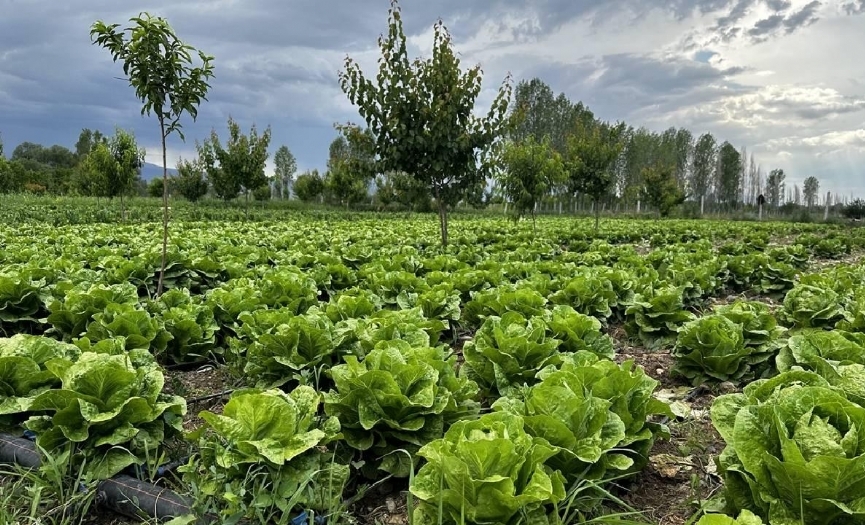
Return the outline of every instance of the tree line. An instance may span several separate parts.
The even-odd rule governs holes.
[[[213,76],[213,58],[178,40],[164,19],[146,14],[131,19],[132,26],[119,33],[117,24],[94,23],[90,36],[122,64],[145,114],[155,114],[160,127],[164,170],[162,181],[152,182],[151,193],[163,196],[166,210],[169,192],[194,201],[209,193],[226,201],[242,196],[260,199],[295,197],[350,207],[370,198],[370,188],[377,204],[438,212],[443,244],[447,244],[449,211],[461,204],[481,206],[502,201],[516,216],[533,215],[542,207],[594,211],[597,220],[603,210],[650,208],[665,216],[682,204],[730,211],[755,203],[762,194],[768,207],[781,207],[786,199],[812,206],[818,201],[819,181],[813,176],[789,189],[783,169],[774,169],[765,174],[752,155],[706,132],[696,137],[690,130],[673,128],[659,132],[598,119],[588,107],[554,91],[540,79],[523,80],[514,87],[509,75],[503,80],[486,115],[474,114],[483,76],[480,64],[464,69],[443,21],[435,22],[431,57],[409,59],[399,3],[392,0],[388,15],[388,31],[377,40],[381,54],[376,75],[369,76],[348,56],[338,78],[340,87],[357,110],[362,122],[337,124],[324,175],[313,169],[297,176],[296,159],[285,145],[274,156],[275,173],[270,178],[264,174],[272,132],[269,126],[260,134],[254,123],[247,134],[229,117],[227,138],[221,139],[216,130],[196,146],[197,159],[178,161],[176,174],[169,178],[165,159],[167,137],[176,132],[184,140],[179,119],[185,113],[195,119]],[[119,129],[112,138],[84,129],[74,152],[59,146],[19,145],[8,161],[0,154],[0,191],[28,191],[121,197],[134,189],[144,154],[129,133]],[[197,53],[201,66],[192,67],[192,54]]]
[[[517,216],[532,215],[540,204],[551,201],[576,206],[587,199],[596,213],[600,207],[637,209],[641,206],[651,208],[664,217],[680,204],[691,202],[702,210],[707,206],[719,211],[732,211],[748,205],[757,205],[759,195],[763,195],[767,207],[779,208],[787,202],[812,207],[819,201],[819,180],[813,176],[806,178],[800,190],[798,183],[787,187],[785,171],[775,168],[765,174],[753,155],[748,156],[745,146],[739,149],[727,141],[720,142],[713,134],[707,132],[697,136],[689,129],[672,127],[660,132],[621,123],[613,124],[601,121],[582,102],[572,103],[563,92],[558,95],[540,78],[522,81],[517,85],[511,114],[512,126],[505,139],[502,169],[497,178],[499,189]]]

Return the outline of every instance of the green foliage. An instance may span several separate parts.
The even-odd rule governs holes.
[[[151,354],[140,350],[126,350],[122,337],[96,346],[80,355],[76,360],[59,357],[46,363],[46,368],[60,380],[60,387],[44,391],[33,399],[28,410],[35,414],[26,423],[26,427],[37,434],[37,445],[49,452],[64,451],[72,465],[85,466],[92,479],[106,479],[133,465],[141,465],[149,458],[157,457],[167,430],[181,431],[181,421],[187,407],[183,398],[162,394],[164,377]]]
[[[561,154],[565,154],[567,138],[573,131],[574,122],[579,122],[586,125],[594,122],[595,118],[592,112],[580,102],[573,104],[563,92],[556,97],[551,88],[539,78],[528,80],[522,80],[516,85],[510,116],[512,122],[509,131],[510,138],[517,142],[522,142],[530,138],[539,143],[548,137],[553,150]]]
[[[192,296],[187,289],[172,289],[147,305],[148,311],[162,322],[165,330],[171,337],[164,350],[165,360],[175,363],[183,363],[211,357],[216,341],[216,337],[219,327],[215,320],[212,309],[196,296]]]
[[[270,200],[272,196],[272,190],[269,185],[265,185],[256,188],[252,191],[253,197],[256,201],[260,202],[264,202]]]
[[[701,135],[697,140],[695,145],[692,163],[692,174],[690,186],[694,195],[698,201],[706,196],[710,189],[717,164],[717,143],[715,138],[712,134],[707,132]]]
[[[474,399],[477,394],[477,384],[455,375],[456,356],[448,356],[443,349],[409,345],[405,340],[381,341],[362,361],[351,355],[345,357],[345,362],[332,368],[331,375],[336,386],[335,390],[324,395],[325,410],[328,415],[338,417],[348,446],[357,450],[371,452],[364,456],[366,463],[365,472],[374,475],[375,467],[399,477],[407,477],[412,469],[412,462],[401,449],[413,454],[422,446],[440,437],[448,426],[455,421],[476,416],[480,406]]]
[[[547,366],[555,366],[561,363],[561,355],[558,349],[561,341],[548,336],[543,319],[539,317],[525,318],[520,312],[505,312],[501,317],[493,316],[487,318],[472,340],[467,342],[463,349],[465,364],[468,368],[470,377],[482,387],[487,396],[496,394],[507,395],[512,389],[536,383],[536,373]]]
[[[803,192],[805,201],[805,205],[809,208],[816,204],[819,190],[819,182],[817,178],[813,176],[809,176],[803,183]]]
[[[189,201],[195,203],[207,194],[209,187],[205,174],[206,170],[200,160],[190,161],[180,159],[177,164],[177,175],[172,178],[173,186],[179,194]]]
[[[385,207],[396,204],[413,211],[430,211],[432,207],[430,196],[423,184],[409,174],[397,171],[391,171],[375,177],[376,189],[375,197],[379,204]]]
[[[243,191],[248,193],[268,184],[264,171],[266,161],[269,155],[267,151],[271,137],[271,129],[269,125],[260,136],[255,125],[252,125],[249,135],[243,134],[238,123],[229,116],[228,122],[229,136],[225,146],[222,145],[216,131],[212,130],[210,136],[202,143],[196,143],[200,161],[207,174],[207,178],[217,197],[227,201],[235,198]]]
[[[685,194],[680,187],[672,167],[657,165],[644,168],[642,174],[644,184],[641,196],[645,202],[656,209],[661,217],[667,217],[673,209],[685,201]]]
[[[180,41],[165,18],[153,17],[147,13],[142,13],[137,17],[130,18],[132,26],[118,32],[119,24],[106,24],[100,20],[91,25],[90,34],[93,43],[107,49],[115,62],[122,62],[123,70],[142,105],[141,115],[155,114],[159,123],[162,149],[164,190],[163,195],[163,226],[162,259],[156,295],[161,295],[167,258],[168,228],[168,194],[167,151],[166,140],[174,131],[184,140],[181,121],[182,114],[187,114],[196,119],[200,103],[205,99],[210,86],[208,82],[213,75],[212,57]],[[193,67],[192,52],[197,52],[202,65]]]
[[[845,217],[849,219],[862,220],[865,216],[865,200],[859,198],[852,201],[843,208],[841,213]]]
[[[768,372],[771,367],[770,359],[774,356],[776,348],[770,345],[745,345],[743,326],[720,314],[705,316],[685,324],[679,332],[673,354],[676,359],[676,372],[691,380],[692,384],[697,385],[707,381],[726,381],[735,382],[751,380]]]
[[[838,294],[831,289],[805,284],[798,284],[785,295],[782,313],[785,320],[797,328],[830,327],[843,318],[843,309],[839,300]]]
[[[746,386],[742,394],[729,394],[717,398],[710,409],[713,423],[727,444],[718,461],[719,471],[724,476],[726,509],[731,515],[747,508],[772,525],[857,523],[865,519],[860,504],[860,474],[865,456],[865,439],[861,431],[865,422],[865,409],[847,399],[841,391],[833,389],[819,375],[802,371],[790,371],[771,379],[757,381]]]
[[[287,199],[290,195],[290,190],[297,167],[296,159],[286,145],[282,145],[277,150],[274,156],[274,177],[280,198]]]
[[[781,205],[784,197],[784,183],[786,175],[782,169],[772,169],[766,179],[766,196],[768,203],[777,208]]]
[[[776,359],[778,370],[782,372],[793,370],[809,370],[817,373],[831,385],[844,391],[849,399],[865,407],[865,342],[865,334],[855,334],[838,330],[830,331],[807,329],[793,335],[781,349]]]
[[[559,351],[573,353],[585,350],[605,359],[614,359],[615,353],[612,338],[608,335],[601,332],[602,324],[598,319],[578,312],[570,306],[560,304],[544,314],[544,320],[547,325],[548,334],[561,341]]]
[[[483,185],[494,164],[492,149],[505,125],[507,108],[511,92],[510,82],[506,81],[499,90],[486,117],[480,118],[473,114],[475,101],[481,90],[481,69],[478,65],[465,72],[460,72],[460,61],[453,49],[451,36],[440,20],[433,28],[433,46],[431,58],[409,61],[399,4],[393,0],[389,13],[389,31],[378,41],[382,56],[375,82],[367,78],[354,60],[346,57],[345,70],[340,72],[340,85],[352,104],[356,105],[374,138],[374,155],[379,164],[378,172],[402,171],[410,174],[425,186],[438,205],[443,246],[448,244],[447,210],[472,191]]]
[[[278,323],[266,331],[255,334],[245,356],[244,375],[261,387],[278,387],[290,382],[301,383],[307,381],[309,376],[324,377],[333,365],[339,362],[337,350],[340,339],[332,321],[321,312],[313,312],[300,316],[286,316],[286,312],[282,309]],[[242,313],[239,319],[245,322],[252,321],[250,313]]]
[[[57,359],[77,360],[81,352],[77,346],[52,339],[33,335],[18,334],[8,338],[0,338],[0,403],[0,427],[12,427],[22,423],[36,396],[49,389],[60,385],[60,380],[47,366],[50,361]]]
[[[157,198],[161,198],[164,192],[164,180],[157,178],[153,178],[147,185],[147,192],[150,197]]]
[[[545,439],[557,449],[557,453],[546,463],[563,474],[569,485],[580,480],[605,481],[612,477],[620,478],[624,475],[638,472],[648,461],[648,455],[656,436],[666,434],[666,428],[649,421],[655,415],[672,415],[666,403],[654,399],[653,394],[658,384],[630,361],[620,365],[587,352],[578,352],[565,361],[559,369],[549,368],[539,374],[540,382],[516,396],[501,398],[493,404],[494,410],[509,412],[523,416],[528,434]]]
[[[312,171],[308,171],[298,176],[293,188],[296,195],[302,202],[312,202],[322,195],[325,188],[324,181],[316,169]]]
[[[283,515],[274,523],[288,524],[296,511],[312,510],[318,513],[326,513],[339,507],[349,474],[349,467],[335,460],[333,451],[326,450],[341,437],[339,421],[335,417],[323,418],[318,415],[320,396],[312,387],[299,387],[288,394],[275,390],[243,390],[235,392],[219,415],[205,410],[200,415],[207,425],[191,436],[199,441],[199,461],[194,458],[183,468],[184,479],[196,485],[202,497],[215,502],[220,515],[229,520],[241,517],[252,519],[271,514]],[[255,482],[263,477],[266,483]]]
[[[531,137],[522,143],[512,142],[506,145],[502,157],[503,170],[498,177],[505,196],[511,203],[513,212],[517,219],[525,215],[530,215],[534,221],[536,206],[546,194],[564,181],[564,169],[561,156],[552,149],[549,139],[539,142]]]
[[[742,166],[742,159],[740,154],[733,145],[725,141],[720,147],[718,151],[718,160],[719,164],[718,171],[717,197],[720,203],[729,208],[733,206],[738,202],[741,191],[742,178],[741,174]]]
[[[370,180],[374,175],[375,171],[373,159],[373,138],[368,129],[362,131],[358,128],[353,126],[346,126],[341,129],[342,133],[331,143],[329,150],[328,170],[324,177],[324,190],[335,203],[347,206],[355,204],[367,197],[367,191]]]
[[[572,193],[586,194],[593,199],[595,210],[595,228],[597,231],[600,212],[600,198],[607,193],[613,182],[612,166],[624,147],[623,136],[625,129],[624,123],[613,125],[605,123],[597,123],[579,130],[569,137],[565,157],[565,169],[567,174],[569,188]]]
[[[23,273],[18,272],[9,274],[0,273],[0,332],[7,333],[24,333],[41,324],[38,318],[44,313],[45,308],[44,303],[47,295],[44,288],[45,281],[29,279]]]
[[[736,518],[719,514],[705,514],[700,520],[696,522],[696,525],[765,525],[764,521],[747,509],[746,510],[742,510]]]
[[[532,436],[525,431],[522,417],[505,412],[484,415],[476,421],[461,421],[453,425],[444,436],[423,447],[418,453],[427,461],[411,482],[410,493],[419,500],[413,514],[413,522],[418,525],[506,523],[510,524],[551,523],[555,505],[565,498],[564,477],[544,463],[559,451],[542,438]]]
[[[683,302],[683,288],[667,286],[636,294],[633,302],[625,311],[627,318],[625,326],[626,330],[631,337],[638,337],[643,343],[652,348],[669,345],[675,342],[679,329],[684,323],[694,320],[694,314],[685,309]]]

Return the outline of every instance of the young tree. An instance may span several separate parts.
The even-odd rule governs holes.
[[[275,152],[274,161],[275,168],[274,177],[279,186],[279,192],[280,198],[285,199],[290,198],[290,190],[297,167],[296,159],[287,146],[283,145]]]
[[[502,155],[502,170],[497,178],[505,197],[513,203],[512,209],[516,219],[527,214],[531,216],[533,231],[536,231],[535,211],[538,203],[555,187],[564,182],[564,168],[561,156],[553,150],[549,138],[545,138],[542,142],[538,142],[531,135],[523,143],[511,142],[506,146]]]
[[[341,126],[339,136],[332,141],[329,150],[328,170],[324,177],[325,189],[329,196],[338,203],[347,207],[360,201],[367,197],[369,185],[375,174],[374,149],[374,138],[368,129],[362,130],[355,126]]]
[[[304,173],[297,177],[294,186],[295,193],[300,200],[304,202],[312,202],[321,195],[324,190],[324,182],[317,170],[312,170]]]
[[[570,193],[586,194],[593,199],[595,214],[595,231],[599,229],[600,209],[600,200],[609,190],[613,181],[612,169],[624,146],[623,137],[626,128],[623,122],[612,125],[600,122],[590,127],[585,128],[569,137],[565,166]]]
[[[167,255],[168,229],[168,181],[166,140],[175,131],[183,141],[181,118],[186,113],[195,121],[199,105],[206,97],[209,87],[208,81],[213,75],[213,58],[180,41],[166,20],[146,13],[130,19],[132,26],[118,32],[119,24],[106,25],[101,19],[91,26],[90,34],[94,43],[108,50],[115,62],[120,61],[132,87],[143,104],[141,114],[155,114],[160,126],[163,163],[163,237],[161,269],[156,292],[156,298],[162,294]],[[192,52],[197,52],[202,65],[193,67]],[[128,30],[129,36],[128,41],[125,34]]]
[[[270,126],[260,136],[254,123],[248,136],[243,134],[238,123],[230,117],[228,118],[229,138],[225,146],[222,145],[216,131],[212,130],[209,138],[202,144],[196,144],[200,159],[207,173],[208,178],[217,196],[226,201],[236,198],[242,190],[248,198],[250,193],[260,187],[269,185],[264,170],[269,155],[267,151],[271,136]]]
[[[482,77],[480,65],[463,72],[452,46],[452,39],[440,19],[434,26],[432,56],[428,59],[409,60],[398,0],[393,0],[389,12],[389,32],[378,41],[381,52],[378,75],[372,80],[367,78],[353,59],[347,56],[344,71],[339,72],[341,86],[351,102],[357,106],[374,138],[374,151],[380,173],[388,171],[404,171],[421,181],[435,199],[439,214],[442,246],[448,243],[448,209],[462,199],[467,192],[485,181],[494,163],[493,147],[504,130],[511,91],[510,76],[501,86],[485,118],[474,116],[475,101],[481,91]]]
[[[138,147],[133,135],[121,129],[117,129],[114,136],[109,141],[109,147],[116,162],[116,171],[110,179],[109,197],[119,196],[121,204],[121,214],[125,221],[124,196],[133,192],[143,166],[146,153],[144,149]]]
[[[675,169],[670,165],[660,163],[644,168],[642,176],[644,185],[641,195],[643,200],[656,209],[660,217],[667,217],[674,208],[684,202],[686,196],[684,192],[679,186]]]
[[[207,194],[208,188],[208,183],[205,176],[205,170],[200,160],[190,162],[186,160],[180,159],[177,164],[177,175],[172,178],[172,182],[178,193],[190,202],[195,203]]]
[[[150,197],[157,198],[161,198],[164,192],[164,180],[157,178],[153,178],[147,185],[147,192]]]
[[[98,196],[104,196],[110,198],[119,197],[121,204],[121,215],[125,220],[124,196],[132,193],[144,162],[145,153],[144,149],[138,147],[133,136],[129,133],[118,128],[114,136],[107,143],[98,143],[85,158],[85,170],[90,180],[91,191]]]
[[[813,176],[810,176],[804,180],[804,184],[803,191],[806,205],[809,209],[815,205],[819,190],[819,182],[817,178]]]
[[[81,161],[98,143],[107,143],[108,138],[103,135],[99,130],[91,130],[88,128],[83,128],[75,145],[75,156]]]
[[[111,175],[116,169],[116,162],[108,145],[100,142],[86,156],[82,164],[80,172],[81,177],[79,183],[83,191],[86,195],[98,197],[108,197],[110,194],[111,183],[110,181]]]

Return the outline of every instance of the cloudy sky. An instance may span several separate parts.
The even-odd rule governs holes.
[[[865,0],[426,0],[403,0],[403,15],[414,55],[429,54],[432,24],[441,17],[452,32],[464,65],[481,63],[485,73],[483,103],[487,103],[508,71],[517,79],[539,77],[574,100],[582,100],[602,118],[660,130],[671,126],[688,127],[697,135],[707,131],[755,154],[763,169],[784,168],[792,184],[814,174],[821,180],[821,190],[865,196],[865,60]],[[182,39],[216,57],[210,101],[203,105],[197,123],[186,122],[187,143],[172,138],[168,163],[194,155],[194,140],[204,138],[213,127],[224,137],[229,114],[243,126],[273,127],[272,152],[283,143],[297,156],[300,169],[323,168],[329,143],[336,135],[333,123],[360,120],[338,85],[337,76],[347,54],[358,60],[371,75],[377,58],[376,38],[386,27],[388,0],[154,0],[136,3],[99,0],[0,0],[0,131],[8,153],[21,141],[73,146],[81,127],[111,131],[116,124],[133,131],[148,151],[148,161],[160,163],[156,120],[141,117],[139,102],[106,51],[90,44],[89,27],[95,19],[120,24],[142,11],[166,17]]]

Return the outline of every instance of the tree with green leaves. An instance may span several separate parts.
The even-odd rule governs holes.
[[[425,187],[415,178],[404,172],[392,171],[383,174],[377,175],[375,179],[376,189],[376,198],[381,206],[387,207],[390,203],[395,203],[411,211],[432,211],[431,198]]]
[[[509,137],[516,142],[521,142],[532,136],[538,143],[548,136],[552,149],[561,154],[565,153],[568,135],[573,132],[575,124],[589,125],[595,120],[594,114],[580,102],[573,104],[563,92],[555,96],[551,87],[537,77],[530,80],[522,80],[516,85],[513,102],[510,106],[510,122]]]
[[[524,142],[512,142],[506,145],[502,154],[502,170],[498,173],[497,181],[501,186],[504,195],[512,204],[512,210],[516,219],[526,215],[531,216],[533,231],[536,231],[535,212],[538,204],[551,190],[564,182],[565,178],[564,166],[561,156],[552,149],[549,137],[540,142],[530,135]]]
[[[780,206],[784,197],[785,189],[785,182],[786,175],[782,169],[772,169],[766,179],[766,197],[769,204],[776,208]]]
[[[569,188],[572,193],[588,195],[592,200],[595,213],[595,231],[599,228],[601,198],[609,192],[613,182],[613,167],[624,147],[623,137],[627,127],[622,123],[612,124],[601,122],[588,126],[579,126],[579,130],[569,137],[567,153],[565,159],[565,169]]]
[[[819,188],[819,182],[817,178],[813,176],[809,176],[803,183],[803,192],[806,206],[810,209],[812,207],[816,204]]]
[[[318,198],[324,191],[324,181],[317,170],[312,170],[299,175],[295,181],[294,188],[295,193],[299,200],[306,202],[311,202]]]
[[[683,189],[686,187],[688,178],[690,173],[691,164],[694,148],[694,138],[691,131],[685,128],[681,128],[676,131],[675,140],[676,174],[676,179],[679,187]]]
[[[91,152],[96,145],[102,143],[107,143],[109,137],[105,137],[99,130],[91,130],[88,128],[83,128],[75,145],[75,155],[81,161],[87,154]]]
[[[277,150],[274,156],[274,179],[279,189],[279,195],[281,199],[287,199],[290,195],[290,190],[297,168],[296,159],[287,146],[281,145]]]
[[[374,158],[374,138],[368,129],[361,129],[356,126],[339,126],[340,135],[333,140],[329,148],[328,170],[324,178],[325,190],[329,197],[336,203],[347,207],[361,201],[367,197],[369,185],[375,175],[376,164]]]
[[[356,105],[374,138],[374,155],[379,164],[377,172],[402,171],[409,173],[425,186],[438,207],[442,245],[448,243],[448,209],[466,197],[466,192],[482,185],[492,171],[495,161],[494,145],[498,142],[505,128],[511,91],[510,77],[506,78],[485,117],[474,116],[475,102],[481,91],[482,73],[479,65],[463,72],[453,47],[451,37],[441,20],[434,25],[432,57],[409,61],[400,9],[397,1],[393,0],[389,12],[389,31],[377,41],[381,52],[378,74],[372,79],[366,77],[357,62],[347,56],[344,71],[340,71],[340,84],[352,104]]]
[[[686,196],[679,183],[675,168],[668,164],[659,163],[643,169],[642,178],[644,186],[640,196],[648,205],[656,209],[660,217],[667,217],[674,208],[685,201]]]
[[[729,209],[737,204],[742,182],[741,175],[742,160],[740,152],[731,144],[725,141],[719,149],[718,154],[717,193],[717,198],[720,203]]]
[[[694,150],[692,161],[691,177],[689,183],[690,192],[698,202],[701,202],[708,194],[716,168],[717,162],[717,154],[716,141],[714,137],[711,133],[705,133],[697,140]]]
[[[145,152],[144,148],[139,148],[132,134],[118,128],[112,138],[106,143],[99,142],[86,156],[84,162],[84,168],[91,194],[111,198],[119,197],[121,205],[121,215],[125,220],[125,213],[124,196],[132,194],[144,163]]]
[[[218,197],[226,201],[234,199],[242,192],[246,195],[248,201],[249,194],[258,188],[269,185],[265,170],[271,134],[271,129],[269,125],[260,136],[254,123],[248,135],[243,134],[238,123],[229,117],[228,121],[229,137],[224,147],[215,130],[211,131],[210,137],[201,144],[196,144],[200,159],[206,171],[208,179]]]
[[[163,180],[159,178],[154,178],[147,183],[147,193],[150,197],[157,198],[161,198],[164,192],[164,187],[165,185]]]
[[[177,191],[181,195],[190,202],[195,203],[207,194],[209,187],[205,175],[205,168],[199,159],[192,161],[180,159],[176,165],[177,173],[172,179],[173,186]]]
[[[122,62],[124,72],[139,99],[143,104],[141,114],[155,114],[160,126],[163,166],[163,238],[161,267],[156,293],[156,298],[162,294],[167,255],[168,229],[168,198],[167,139],[171,133],[176,133],[184,141],[181,118],[185,113],[196,119],[199,105],[205,99],[210,86],[208,82],[213,75],[213,58],[181,41],[164,18],[154,17],[147,13],[142,13],[137,17],[130,18],[132,26],[118,32],[119,24],[107,24],[100,20],[91,25],[90,35],[94,43],[108,50],[115,62]],[[192,53],[197,53],[201,65],[193,66]]]
[[[113,136],[109,141],[109,147],[115,160],[116,171],[110,181],[109,197],[118,196],[120,199],[122,216],[125,220],[124,196],[133,193],[145,160],[145,150],[137,145],[134,136],[130,133],[118,128]]]

